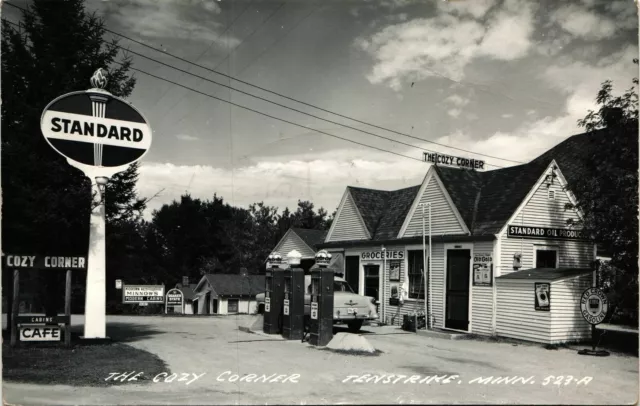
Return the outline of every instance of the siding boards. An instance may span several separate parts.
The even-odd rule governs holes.
[[[493,300],[493,287],[477,286],[472,286],[471,329],[472,333],[487,335],[492,335]],[[472,255],[487,253],[493,255],[494,241],[484,241],[480,242],[475,242]],[[473,271],[472,268],[470,277],[473,284]]]
[[[555,282],[551,285],[551,309],[552,315],[551,336],[552,342],[561,342],[588,339],[591,335],[591,327],[582,316],[580,308],[580,299],[582,294],[587,288],[591,287],[592,279],[592,274],[586,274],[575,278],[562,280]]]
[[[369,237],[365,225],[361,219],[354,201],[350,193],[347,192],[347,195],[339,215],[335,220],[336,224],[331,234],[327,240],[329,242],[336,241],[357,240],[368,239]]]
[[[307,246],[299,236],[293,231],[289,231],[286,236],[282,239],[274,251],[276,251],[282,255],[284,260],[288,253],[295,249],[301,253],[303,258],[314,258],[315,252]]]
[[[496,324],[496,333],[501,336],[513,338],[548,343],[552,340],[550,334],[552,322],[550,312],[535,311],[534,281],[517,280],[497,280],[497,301]],[[553,304],[554,290],[552,285],[550,296]]]
[[[441,235],[448,234],[464,234],[464,230],[454,212],[454,210],[445,197],[445,193],[437,181],[434,177],[438,175],[433,175],[426,181],[428,182],[420,199],[418,204],[430,202],[432,207],[432,234],[437,234]],[[415,210],[402,237],[422,236],[422,210],[418,205]],[[428,217],[427,208],[425,208],[425,228],[428,233]]]
[[[534,245],[540,245],[554,246],[558,248],[559,267],[585,268],[590,267],[590,262],[595,259],[593,255],[593,243],[586,241],[577,241],[513,238],[508,238],[505,230],[501,236],[501,268],[498,275],[505,275],[514,271],[512,266],[514,253],[518,252],[522,254],[521,264],[523,269],[530,269],[535,267]],[[579,219],[575,210],[565,210],[565,204],[570,202],[567,194],[557,180],[549,188],[543,183],[535,192],[530,200],[520,213],[510,224],[515,225],[526,225],[543,227],[566,228],[568,219]],[[549,189],[555,193],[555,200],[549,200],[548,195]]]

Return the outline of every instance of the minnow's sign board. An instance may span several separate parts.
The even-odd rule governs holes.
[[[101,167],[117,167],[133,163],[141,159],[151,146],[152,132],[149,124],[139,111],[126,101],[98,89],[68,93],[55,99],[45,108],[41,118],[41,130],[46,140],[54,150],[69,159],[87,165]]]

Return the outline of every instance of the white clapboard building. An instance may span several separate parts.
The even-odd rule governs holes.
[[[589,326],[581,317],[579,299],[583,289],[591,284],[593,262],[596,257],[596,245],[579,230],[568,226],[567,219],[579,220],[579,213],[564,206],[576,200],[566,185],[581,175],[580,161],[603,141],[603,136],[597,133],[574,135],[529,163],[501,169],[479,171],[432,165],[419,185],[391,191],[387,191],[348,186],[344,192],[333,223],[323,242],[315,246],[340,256],[346,279],[356,292],[377,298],[382,322],[400,325],[404,315],[423,310],[427,299],[432,327],[482,335],[498,335],[548,343],[562,342],[589,337]],[[423,228],[429,233],[428,202],[431,208],[431,286],[425,288],[425,274],[423,270]],[[546,300],[539,303],[535,299],[546,288]]]
[[[264,275],[250,275],[246,276],[238,274],[206,274],[201,279],[194,289],[193,306],[194,314],[215,314],[219,315],[236,314],[252,314],[257,312],[257,308],[255,298],[256,294],[264,292],[265,288],[265,282]]]

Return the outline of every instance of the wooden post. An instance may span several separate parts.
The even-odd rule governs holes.
[[[70,347],[71,345],[71,298],[72,276],[72,272],[69,268],[66,272],[65,300],[65,316],[69,319],[65,324],[65,346]]]
[[[13,294],[11,324],[10,329],[11,337],[10,344],[12,347],[16,346],[18,339],[17,323],[19,308],[19,270],[14,268],[13,285]]]

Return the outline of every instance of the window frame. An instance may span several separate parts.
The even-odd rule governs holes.
[[[538,267],[539,269],[537,257],[538,255],[538,251],[554,251],[556,259],[555,264],[555,269],[559,268],[559,246],[555,245],[541,245],[535,244],[533,247],[533,267],[537,269]]]
[[[424,254],[422,249],[406,249],[406,256],[407,260],[406,265],[406,277],[407,295],[407,299],[411,300],[420,301],[424,301],[426,297],[426,293],[424,290],[424,275],[425,275],[423,270],[424,264],[420,272],[412,272],[412,261],[415,257],[416,253],[420,253],[419,254],[420,263],[424,260]],[[422,295],[419,293],[417,295],[413,293],[412,288],[413,278],[417,278],[422,281],[417,291],[422,293]],[[426,260],[427,262],[426,266],[428,267],[429,259],[427,256]]]
[[[236,305],[236,310],[231,314],[235,314],[239,313],[239,299],[227,299],[227,313],[231,313],[229,309],[230,309],[230,307],[229,305],[231,301],[235,301]]]

